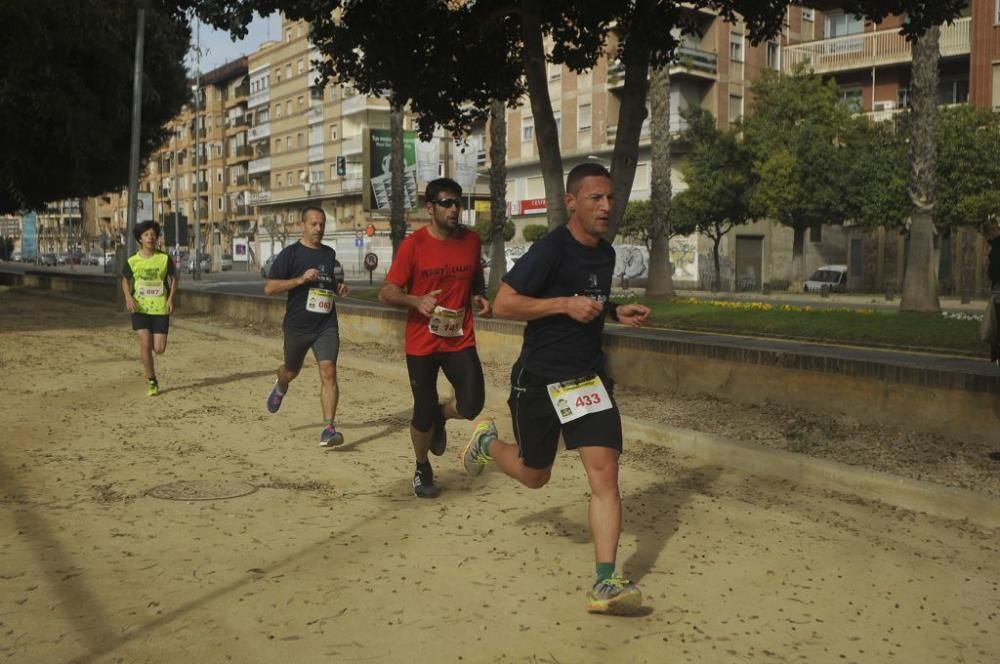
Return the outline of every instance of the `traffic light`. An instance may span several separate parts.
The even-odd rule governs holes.
[[[336,169],[337,175],[342,177],[346,175],[346,157],[342,156],[338,156],[336,159]]]

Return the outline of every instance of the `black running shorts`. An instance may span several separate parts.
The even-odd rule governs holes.
[[[317,332],[303,332],[285,329],[284,334],[284,365],[287,370],[295,372],[300,371],[307,352],[311,348],[317,362],[324,361],[331,361],[336,363],[339,353],[339,327],[335,325],[330,325]]]
[[[613,404],[612,408],[580,417],[562,425],[549,397],[545,381],[526,372],[516,362],[511,373],[511,391],[508,401],[515,435],[524,464],[533,469],[544,469],[553,466],[561,433],[567,450],[583,447],[607,447],[622,452],[622,433],[621,418],[613,394],[614,382],[603,373],[601,377]]]
[[[414,408],[411,423],[417,431],[426,432],[431,430],[440,410],[438,403],[437,379],[440,368],[455,390],[456,409],[463,418],[471,420],[476,417],[482,410],[485,400],[484,378],[480,361],[475,347],[469,347],[458,351],[436,353],[421,356],[407,355],[406,360],[414,401]]]
[[[167,315],[156,315],[140,313],[132,313],[131,317],[133,330],[137,331],[142,330],[147,330],[154,334],[160,334],[167,335],[169,330],[169,321],[170,317]]]

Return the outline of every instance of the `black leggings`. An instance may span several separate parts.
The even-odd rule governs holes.
[[[430,431],[440,411],[438,400],[437,383],[438,369],[443,370],[446,377],[455,390],[456,409],[463,418],[471,420],[479,414],[484,406],[485,396],[484,378],[480,361],[474,346],[456,352],[436,353],[424,356],[407,355],[406,359],[414,401],[412,425],[417,431],[424,432]]]

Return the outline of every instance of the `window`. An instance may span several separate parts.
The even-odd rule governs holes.
[[[285,33],[286,43],[290,43],[292,39],[292,29],[288,28]]]
[[[296,146],[301,148],[304,144],[304,140],[303,133],[299,132],[296,136]]]
[[[992,105],[994,109],[1000,109],[1000,63],[994,63],[992,66]]]
[[[285,111],[286,115],[291,116],[292,114],[292,102],[290,99],[286,101],[285,106]]]
[[[1000,0],[996,0],[996,3],[994,15],[994,23],[1000,25]]]
[[[729,100],[729,121],[731,124],[741,119],[743,115],[743,97],[736,95],[730,95]]]
[[[275,175],[275,188],[279,188],[283,186],[283,179],[281,174],[280,173]]]
[[[302,37],[303,33],[303,27],[300,23],[297,27],[297,35],[298,37]]]
[[[771,69],[776,70],[780,70],[780,45],[775,42],[767,42],[766,59],[766,66]]]
[[[822,242],[822,233],[823,225],[818,223],[810,226],[810,242],[817,243]]]
[[[864,107],[863,96],[863,90],[859,87],[853,87],[849,88],[840,88],[839,93],[840,101],[844,104],[851,113],[858,113],[862,111]]]
[[[743,62],[744,58],[743,45],[743,34],[732,30],[730,36],[730,60],[734,62]]]
[[[324,180],[324,171],[321,169],[311,170],[310,177],[310,182],[315,184],[316,183],[322,183]]]
[[[289,62],[285,67],[285,73],[286,79],[290,79],[292,75],[291,65]]]
[[[285,143],[285,147],[286,151],[291,149],[292,145],[291,144],[292,139],[290,135],[286,136]]]
[[[305,171],[300,169],[298,172],[298,182],[300,183],[304,183],[308,180],[306,180],[306,175]]]
[[[551,63],[547,63],[548,75],[548,81],[556,81],[561,78],[561,74],[562,68],[561,64]]]
[[[969,86],[969,82],[967,78],[963,78],[953,79],[947,78],[939,82],[938,93],[938,104],[955,104],[968,102]]]
[[[265,107],[265,109],[258,111],[256,121],[256,125],[263,124],[269,122],[269,111]]]
[[[582,132],[591,130],[592,114],[592,107],[590,103],[580,104],[578,111],[578,131]]]
[[[864,18],[839,12],[841,13],[831,13],[826,16],[825,35],[827,39],[843,36],[862,33],[864,32]]]
[[[292,179],[292,172],[286,172],[286,186],[292,186],[294,183]]]
[[[527,178],[526,187],[526,198],[530,199],[535,198],[544,198],[545,196],[544,182],[541,176],[531,177]]]
[[[297,98],[297,106],[301,108],[304,104],[304,96],[300,94]]]
[[[330,89],[330,101],[336,101],[337,99],[337,89],[335,85],[333,85]]]
[[[533,140],[534,134],[534,128],[533,117],[525,117],[522,121],[522,142],[529,142]]]
[[[336,141],[338,138],[338,124],[331,124],[330,127],[330,133],[329,133],[331,141]]]
[[[304,71],[304,60],[300,57],[297,61],[297,73],[301,75]]]
[[[275,75],[276,81],[280,83],[281,81],[281,68],[276,66],[275,71]]]
[[[275,112],[276,118],[278,118],[282,117],[282,106],[279,102],[278,104],[275,104]]]
[[[224,206],[224,198],[222,197],[218,197],[217,200],[217,210],[223,210]]]
[[[801,12],[802,20],[811,22],[815,20],[815,13],[814,9],[810,8],[806,8],[802,7]]]

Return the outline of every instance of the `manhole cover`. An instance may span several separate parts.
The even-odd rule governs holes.
[[[218,500],[234,498],[248,495],[256,491],[257,487],[245,482],[217,480],[196,480],[194,481],[178,481],[158,486],[147,491],[147,495],[160,499],[184,501],[205,500]]]

